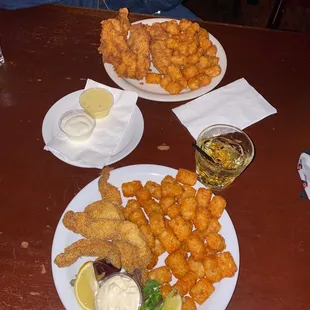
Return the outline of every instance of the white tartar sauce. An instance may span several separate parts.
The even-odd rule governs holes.
[[[60,123],[60,127],[65,134],[71,139],[78,141],[82,141],[88,139],[91,134],[93,130],[95,125],[95,121],[88,115],[82,110],[72,110],[74,111],[70,111],[63,116]]]
[[[129,277],[120,275],[115,275],[105,281],[99,289],[95,297],[96,301],[96,310],[137,310],[139,306],[141,301],[141,297],[139,289],[135,281]]]

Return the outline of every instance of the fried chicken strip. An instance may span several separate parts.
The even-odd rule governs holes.
[[[84,256],[96,256],[101,259],[106,258],[110,261],[113,266],[120,268],[121,266],[121,257],[120,252],[117,246],[108,241],[91,239],[93,240],[85,239],[80,239],[69,246],[65,248],[64,252],[56,256],[55,260],[55,264],[59,267],[65,267],[69,266],[75,262],[76,262],[79,257]]]
[[[140,23],[130,26],[130,36],[127,43],[131,51],[137,55],[137,63],[136,68],[135,77],[139,80],[146,76],[150,66],[150,35],[147,30],[146,26]]]
[[[105,62],[113,64],[115,66],[121,63],[121,59],[120,57],[121,53],[129,50],[129,48],[126,41],[130,24],[128,18],[128,9],[121,9],[119,12],[119,16],[116,18],[104,20],[101,23],[102,28],[101,30],[101,34],[99,51],[102,55]]]

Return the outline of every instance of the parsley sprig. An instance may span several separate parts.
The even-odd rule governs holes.
[[[162,302],[163,301],[161,292],[160,287],[160,283],[155,280],[147,280],[146,284],[143,289],[144,298],[144,302],[140,310],[160,310],[164,307]]]

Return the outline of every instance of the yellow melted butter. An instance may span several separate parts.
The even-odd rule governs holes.
[[[108,91],[104,89],[100,88],[91,88],[86,90],[81,94],[80,99],[80,104],[83,109],[94,118],[99,119],[106,117],[108,115],[113,104],[113,95]]]

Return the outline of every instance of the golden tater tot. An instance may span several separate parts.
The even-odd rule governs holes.
[[[195,172],[187,170],[187,169],[180,168],[177,173],[176,177],[176,181],[181,182],[179,183],[186,184],[192,186],[196,184],[197,180],[197,176]]]
[[[168,83],[165,88],[166,91],[172,94],[178,94],[182,91],[183,87],[180,83],[172,81],[173,82]]]
[[[146,240],[146,242],[149,248],[151,248],[151,249],[155,247],[155,239],[153,234],[149,225],[141,225],[143,226],[139,227],[141,232],[142,232]]]
[[[205,56],[201,56],[199,59],[199,64],[200,68],[207,68],[213,65],[212,64],[212,63],[209,57]]]
[[[199,80],[200,86],[206,86],[210,84],[211,82],[211,78],[206,74],[203,73],[199,74],[195,77]]]
[[[180,248],[181,243],[180,242],[175,236],[172,231],[173,230],[167,229],[159,235],[158,238],[164,248],[168,253],[172,253]]]
[[[211,218],[211,219],[209,223],[208,227],[204,233],[203,231],[204,236],[205,236],[210,233],[214,232],[216,233],[220,231],[222,227],[218,220],[215,218]]]
[[[182,310],[197,310],[197,308],[195,302],[191,297],[187,296],[185,296],[184,299],[184,301],[182,305]]]
[[[165,249],[161,243],[158,239],[155,239],[155,245],[153,249],[152,247],[152,252],[159,257],[161,255],[165,252]]]
[[[217,256],[218,264],[221,270],[223,278],[224,277],[233,277],[237,270],[237,267],[235,262],[230,252],[224,252],[217,254]]]
[[[186,220],[191,220],[194,218],[197,205],[197,202],[195,198],[193,197],[187,197],[189,198],[184,198],[181,203],[181,211],[182,217]]]
[[[196,198],[198,205],[198,207],[206,208],[209,204],[212,196],[212,194],[211,190],[202,187],[197,190]]]
[[[189,37],[192,37],[196,34],[194,33],[198,33],[200,30],[200,25],[198,23],[194,22],[186,29],[186,33],[187,33]]]
[[[200,56],[198,53],[190,55],[186,58],[187,64],[192,65],[193,65],[199,62]]]
[[[190,78],[188,81],[188,87],[192,90],[196,90],[200,88],[200,82],[195,76],[194,78]]]
[[[192,22],[186,19],[181,19],[180,24],[179,22],[179,27],[181,31],[186,31],[186,30],[192,23]]]
[[[141,205],[140,204],[137,200],[131,199],[129,200],[128,201],[126,207],[122,209],[123,214],[126,220],[127,220],[129,216],[132,212],[136,210],[140,210],[141,209]]]
[[[209,211],[211,212],[212,216],[218,219],[222,216],[224,210],[227,204],[226,200],[223,197],[219,196],[214,196],[209,205]]]
[[[147,181],[144,187],[145,187],[154,199],[160,200],[161,198],[161,185],[155,182],[149,181]]]
[[[212,56],[216,56],[217,52],[217,47],[214,45],[213,45],[209,47],[206,52],[206,55]]]
[[[169,254],[165,260],[165,262],[166,266],[170,269],[174,276],[179,279],[180,278],[185,275],[189,272],[189,267],[186,259],[183,254],[179,251],[172,252],[174,253]]]
[[[197,230],[203,232],[201,231],[205,231],[208,227],[209,223],[211,219],[211,213],[205,208],[201,207],[196,209],[195,218],[194,216],[193,222]]]
[[[146,83],[151,84],[160,84],[160,83],[162,76],[161,74],[153,73],[147,73],[145,80]]]
[[[172,290],[172,288],[170,284],[166,283],[162,285],[161,286],[161,291],[163,299],[165,299]]]
[[[172,276],[170,270],[165,266],[160,267],[156,268],[149,272],[148,277],[149,279],[158,281],[160,283],[168,283],[172,280]]]
[[[178,80],[178,82],[182,87],[184,90],[186,88],[188,84],[185,78],[181,78],[183,79]]]
[[[171,49],[178,49],[179,44],[179,40],[178,40],[175,38],[169,38],[166,42],[168,48]]]
[[[179,295],[183,296],[189,291],[186,291],[187,286],[186,285],[185,283],[178,280],[173,286],[173,288],[174,288],[178,291]]]
[[[173,204],[169,206],[167,210],[167,214],[171,220],[172,219],[173,219],[181,215],[181,213],[180,206],[176,204]]]
[[[181,245],[179,250],[180,250],[185,257],[186,257],[189,255],[187,254],[189,251],[188,247],[185,241],[184,241],[180,243],[182,244]]]
[[[203,234],[201,233],[203,232],[201,232],[196,229],[197,230],[192,231],[192,235],[193,234],[199,237],[199,239],[203,242],[205,242],[205,238]]]
[[[198,70],[196,66],[192,65],[188,66],[183,69],[183,74],[186,80],[189,80],[194,77],[198,74]]]
[[[163,212],[160,206],[155,200],[151,199],[142,203],[142,206],[145,212],[149,217],[152,212],[156,212],[163,213]]]
[[[198,46],[196,42],[195,41],[191,41],[193,42],[188,43],[187,47],[187,51],[189,55],[193,55],[192,54],[196,53]]]
[[[164,213],[164,214],[168,214],[167,213],[169,206],[170,206],[175,203],[175,199],[174,197],[166,196],[160,199],[159,203]]]
[[[213,253],[215,253],[223,251],[226,247],[225,240],[220,234],[216,233],[211,233],[206,236],[207,248]]]
[[[178,50],[181,56],[182,55],[188,56],[189,54],[188,50],[188,46],[185,42],[181,42],[180,44],[179,42]]]
[[[188,236],[186,240],[186,243],[193,259],[197,261],[202,260],[206,255],[206,251],[205,246],[203,242],[200,237],[195,234],[192,234]]]
[[[175,183],[162,182],[161,188],[162,190],[162,197],[168,196],[173,197],[180,197],[184,190],[181,184]]]
[[[158,263],[158,259],[157,255],[153,254],[152,257],[152,258],[151,262],[147,265],[147,269],[149,269],[149,270],[154,268],[157,264]]]
[[[163,183],[177,183],[176,179],[173,177],[169,175],[166,175],[161,182],[161,185],[163,185]]]
[[[202,38],[199,42],[201,48],[205,51],[206,51],[210,48],[212,44],[210,40],[205,38]]]
[[[155,211],[151,212],[149,216],[150,226],[152,232],[155,236],[159,235],[163,232],[164,232],[166,228],[163,214],[159,212],[153,212]]]
[[[191,231],[184,219],[182,217],[178,216],[170,221],[169,224],[169,225],[173,232],[176,237],[181,241],[185,240],[191,233]]]
[[[183,79],[183,76],[181,71],[178,65],[172,64],[170,64],[167,69],[167,74],[173,79],[171,80],[177,81]]]
[[[160,82],[160,86],[165,89],[167,86],[172,80],[170,76],[166,75],[162,77]]]
[[[188,263],[190,271],[198,277],[196,278],[200,278],[204,277],[205,272],[204,269],[202,261],[195,261],[191,255],[188,260]]]
[[[175,65],[182,66],[184,66],[185,65],[187,60],[186,56],[182,55],[175,55],[171,57],[171,63]]]
[[[214,65],[216,66],[213,66],[209,68],[208,67],[205,71],[205,74],[209,75],[211,77],[215,77],[219,75],[220,75],[221,71],[221,67],[218,65]]]
[[[148,222],[142,210],[140,208],[139,210],[135,210],[129,214],[128,220],[135,224],[139,227],[143,226],[148,224]]]
[[[137,191],[135,195],[139,203],[140,202],[143,206],[143,202],[145,202],[149,200],[151,200],[151,196],[149,192],[144,188],[143,187],[138,190]]]
[[[209,59],[209,63],[210,61],[211,66],[214,66],[218,64],[219,60],[219,58],[215,56],[207,56]]]
[[[199,38],[204,38],[208,39],[209,38],[209,34],[207,30],[203,28],[200,28],[198,35]]]
[[[166,27],[166,30],[169,34],[176,35],[179,33],[179,27],[178,23],[174,20],[170,21],[169,21]]]
[[[192,298],[200,305],[204,303],[213,292],[215,288],[214,287],[210,281],[204,278],[202,278],[190,289],[189,293]]]
[[[180,278],[176,283],[176,284],[172,286],[174,287],[179,291],[180,295],[184,296],[184,295],[188,293],[191,288],[195,285],[197,279],[195,275],[192,273],[190,272]]]
[[[186,184],[184,185],[183,186],[184,191],[181,196],[177,199],[180,204],[184,198],[193,197],[195,196],[196,192],[196,190],[192,187]]]
[[[221,270],[219,267],[217,257],[214,255],[207,255],[202,261],[204,268],[205,272],[205,276],[210,282],[215,283],[213,282],[218,282],[223,278],[222,275]]]
[[[135,196],[136,192],[142,187],[141,181],[130,181],[132,182],[127,182],[122,184],[122,192],[125,197],[130,197]]]

